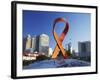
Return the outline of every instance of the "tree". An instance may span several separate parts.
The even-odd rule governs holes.
[[[70,51],[71,50],[66,50],[65,48],[66,56],[67,54],[70,58],[72,55]]]

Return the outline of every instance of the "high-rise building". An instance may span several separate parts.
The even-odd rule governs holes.
[[[39,52],[39,36],[40,35],[36,36],[36,50],[34,51]]]
[[[78,42],[78,52],[80,57],[85,57],[90,56],[91,52],[91,45],[90,41],[85,41],[83,42]]]
[[[32,37],[32,46],[33,52],[36,51],[36,36]]]
[[[31,37],[28,33],[28,35],[26,39],[26,45],[25,50],[27,50],[31,48]]]
[[[23,51],[27,52],[28,53],[35,53],[36,52],[40,54],[45,54],[43,55],[49,56],[49,36],[45,34],[42,34],[38,36],[35,36],[31,38],[31,36],[29,35],[25,38],[23,38]]]
[[[27,37],[23,38],[23,53],[25,51],[26,47],[26,42],[27,38],[25,38]]]
[[[51,56],[53,52],[52,48],[49,48],[49,51],[48,56],[50,57]]]
[[[47,56],[48,56],[49,50],[49,36],[45,34],[41,34],[39,37],[39,52],[42,53],[43,53]]]

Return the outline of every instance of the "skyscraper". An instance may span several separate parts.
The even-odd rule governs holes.
[[[33,53],[36,49],[36,36],[32,37],[32,45]]]
[[[31,37],[28,33],[28,35],[26,39],[26,46],[25,50],[32,48],[31,47]]]
[[[45,34],[41,34],[39,37],[39,52],[42,53],[43,53],[47,56],[48,56],[49,50],[49,36]]]
[[[23,52],[31,53],[35,53],[36,52],[40,54],[42,54],[48,56],[49,56],[49,36],[45,34],[40,34],[42,35],[32,37],[32,39],[30,35],[29,36],[28,34],[26,38],[23,38]]]
[[[23,39],[23,53],[25,51],[26,47],[26,45],[27,37],[26,37],[24,38]]]
[[[78,48],[79,56],[82,57],[90,56],[91,50],[91,45],[90,41],[85,41],[83,42],[78,42]]]

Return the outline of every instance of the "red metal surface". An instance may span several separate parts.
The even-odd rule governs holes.
[[[67,21],[64,20],[64,18],[58,18],[54,21],[53,28],[53,35],[56,42],[57,43],[54,50],[52,55],[52,59],[58,58],[57,57],[59,53],[60,50],[65,60],[68,56],[67,55],[67,54],[64,49],[62,45],[62,43],[69,29],[69,25]],[[58,37],[55,31],[55,25],[59,22],[64,22],[65,23],[65,27],[59,38]]]

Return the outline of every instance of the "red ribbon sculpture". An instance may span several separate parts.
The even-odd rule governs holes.
[[[53,35],[56,42],[57,43],[52,55],[52,59],[58,58],[57,57],[57,56],[61,50],[62,56],[63,54],[63,56],[65,60],[68,56],[64,49],[62,45],[62,43],[68,31],[69,27],[68,21],[67,23],[63,18],[58,18],[54,21],[53,28]],[[59,38],[58,37],[54,29],[55,29],[56,22],[57,24],[59,22],[64,22],[65,23],[65,27]]]

